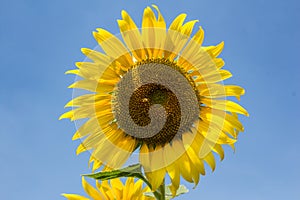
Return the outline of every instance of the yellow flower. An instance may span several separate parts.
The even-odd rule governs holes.
[[[150,191],[149,187],[147,187],[143,188],[143,182],[140,180],[134,182],[134,178],[127,178],[127,179],[124,186],[120,179],[111,179],[109,184],[109,181],[96,182],[96,188],[95,188],[88,183],[83,177],[82,180],[82,185],[85,191],[89,196],[91,198],[87,198],[83,196],[75,194],[61,194],[69,200],[125,200],[129,199],[136,200],[150,200],[155,198],[153,198],[142,195],[146,192],[150,192]]]
[[[82,51],[90,61],[76,63],[78,69],[68,71],[67,73],[78,75],[81,79],[72,84],[70,88],[87,90],[93,93],[80,95],[65,105],[74,109],[67,112],[60,117],[75,120],[88,118],[74,135],[73,139],[83,139],[76,152],[80,153],[90,149],[91,155],[90,163],[93,163],[93,171],[103,166],[110,168],[120,168],[128,159],[134,151],[139,152],[139,160],[151,185],[153,190],[157,189],[167,173],[172,181],[171,189],[174,195],[180,183],[180,176],[192,183],[198,184],[200,174],[205,175],[204,161],[214,170],[215,166],[214,152],[218,154],[222,160],[224,156],[222,145],[229,145],[233,148],[239,132],[244,130],[238,118],[238,114],[248,115],[247,111],[238,104],[225,98],[232,95],[238,99],[244,94],[244,89],[234,85],[223,85],[222,81],[231,77],[231,73],[223,69],[224,63],[223,59],[218,57],[224,46],[223,42],[215,46],[202,46],[204,32],[201,27],[191,36],[196,20],[185,22],[186,14],[181,14],[174,19],[167,30],[164,19],[157,6],[153,6],[157,13],[157,17],[151,8],[147,7],[144,11],[141,30],[126,12],[122,10],[122,19],[118,21],[122,39],[115,36],[103,29],[97,29],[94,35],[101,49],[99,51],[83,48]]]

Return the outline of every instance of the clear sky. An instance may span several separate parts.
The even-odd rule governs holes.
[[[188,13],[188,19],[199,19],[206,33],[205,45],[214,45],[224,40],[226,45],[222,56],[226,62],[225,68],[233,72],[233,77],[224,83],[236,83],[246,88],[246,95],[241,98],[241,104],[249,110],[250,118],[241,117],[246,132],[240,134],[235,154],[227,147],[224,162],[218,162],[215,172],[203,177],[197,188],[192,190],[192,185],[188,185],[191,191],[179,199],[195,199],[266,200],[300,200],[300,134],[298,126],[300,122],[300,89],[299,85],[300,71],[299,61],[300,51],[300,5],[298,0],[277,1],[257,0],[248,1],[232,0],[212,0],[206,1],[190,0],[112,0],[108,1],[92,0],[87,1],[69,0],[61,1],[57,0],[45,1],[21,0],[6,1],[2,0],[0,8],[0,53],[1,57],[0,112],[1,123],[0,128],[1,145],[0,152],[0,199],[15,200],[20,199],[41,200],[65,199],[59,195],[64,192],[84,194],[81,184],[80,174],[91,172],[87,169],[88,153],[76,156],[75,150],[80,141],[71,141],[75,129],[74,124],[66,120],[58,121],[58,117],[64,112],[63,106],[71,97],[72,91],[66,87],[73,82],[74,77],[63,73],[67,70],[74,68],[74,62],[81,61],[85,58],[80,52],[81,47],[95,48],[96,44],[92,36],[92,31],[99,27],[105,28],[114,33],[119,33],[116,20],[120,18],[120,12],[123,8],[128,11],[136,22],[140,25],[143,9],[153,3],[158,5],[168,24],[181,12]]]

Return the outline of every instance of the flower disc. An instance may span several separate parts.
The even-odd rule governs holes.
[[[185,76],[175,69],[175,64],[158,59],[156,60],[148,60],[137,64],[123,76],[117,86],[113,107],[115,118],[119,126],[124,132],[140,141],[153,146],[161,145],[163,146],[167,143],[171,142],[174,137],[179,139],[183,133],[187,132],[198,118],[199,114],[199,103],[193,87],[194,85]]]

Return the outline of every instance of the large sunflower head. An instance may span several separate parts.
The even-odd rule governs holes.
[[[88,57],[89,61],[76,63],[77,69],[66,72],[82,77],[72,84],[70,88],[87,90],[91,92],[74,98],[65,106],[74,108],[61,116],[72,120],[87,119],[74,135],[73,139],[82,139],[82,143],[78,146],[77,154],[90,149],[91,155],[90,162],[94,162],[93,168],[97,169],[103,165],[109,168],[120,168],[134,151],[139,152],[139,159],[154,190],[161,184],[167,172],[171,179],[174,191],[178,188],[181,176],[189,182],[198,183],[200,174],[205,175],[204,160],[213,169],[215,168],[214,151],[223,159],[224,155],[222,145],[233,146],[237,138],[238,132],[243,131],[243,127],[238,118],[238,114],[248,115],[247,111],[235,102],[226,99],[227,96],[235,96],[238,100],[244,93],[244,89],[234,85],[223,85],[223,80],[232,76],[229,71],[222,69],[224,65],[223,59],[218,57],[224,46],[223,42],[215,46],[201,46],[205,35],[203,30],[200,26],[192,36],[196,20],[185,22],[186,14],[181,14],[175,18],[168,28],[162,15],[157,7],[153,6],[154,10],[148,7],[144,10],[141,30],[126,12],[122,10],[122,19],[117,21],[121,32],[120,37],[114,35],[103,29],[98,29],[93,34],[101,49],[95,50],[85,48],[81,51]]]
[[[144,196],[145,191],[146,192],[150,192],[150,191],[149,187],[143,187],[143,182],[142,180],[134,181],[134,178],[127,178],[125,182],[125,184],[123,184],[121,180],[117,178],[116,179],[112,179],[109,181],[101,181],[103,182],[96,181],[96,187],[91,186],[82,176],[82,185],[86,193],[88,194],[89,198],[76,194],[61,194],[69,200],[125,200],[129,199],[142,200],[154,200],[154,198],[146,196]]]

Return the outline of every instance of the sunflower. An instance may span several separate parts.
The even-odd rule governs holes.
[[[144,187],[143,189],[143,181],[141,180],[134,182],[134,178],[128,178],[125,183],[124,186],[120,179],[116,178],[117,179],[111,179],[109,183],[109,181],[102,181],[101,184],[98,180],[96,183],[96,188],[95,188],[88,183],[83,177],[82,180],[82,185],[85,191],[89,196],[91,198],[87,198],[83,196],[75,194],[61,194],[69,200],[123,200],[127,199],[146,200],[150,200],[155,198],[144,196],[143,193],[152,191],[148,188],[150,187]]]
[[[223,85],[223,80],[230,78],[232,73],[223,69],[224,63],[223,59],[218,57],[224,46],[223,42],[215,46],[202,46],[204,31],[200,26],[193,36],[192,33],[197,20],[185,22],[186,14],[179,14],[168,27],[158,7],[153,5],[154,10],[148,7],[144,10],[141,29],[139,29],[126,11],[121,11],[122,19],[118,21],[121,34],[116,36],[105,30],[99,28],[93,34],[101,49],[97,50],[83,48],[82,52],[90,60],[76,63],[77,69],[68,71],[67,74],[74,74],[81,78],[75,81],[69,88],[88,90],[88,94],[79,95],[71,100],[66,106],[74,108],[63,114],[60,118],[69,118],[73,121],[87,119],[74,135],[72,139],[83,139],[76,152],[80,153],[88,150],[91,152],[90,163],[93,163],[93,170],[103,167],[108,168],[120,168],[135,151],[139,154],[139,160],[151,185],[155,191],[168,173],[172,183],[171,189],[174,195],[179,185],[181,176],[186,180],[198,185],[200,175],[205,175],[205,161],[214,171],[215,167],[214,152],[224,159],[223,145],[234,147],[239,132],[243,131],[243,127],[238,118],[238,114],[248,115],[247,111],[234,101],[225,99],[230,96],[235,97],[239,100],[241,95],[245,92],[243,88],[235,85]]]

